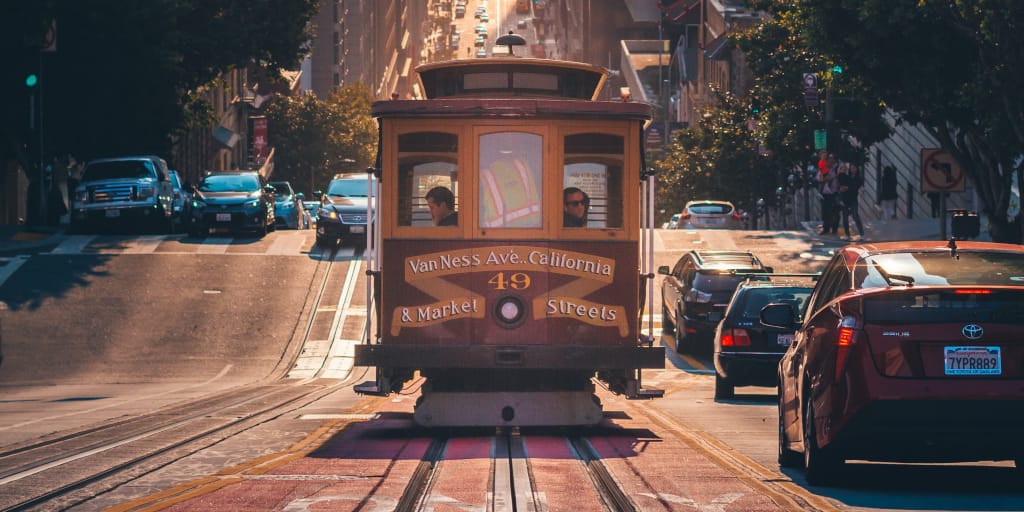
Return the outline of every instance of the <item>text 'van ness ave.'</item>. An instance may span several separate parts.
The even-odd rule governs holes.
[[[610,282],[614,274],[614,260],[579,252],[563,251],[540,247],[521,246],[505,247],[476,248],[456,251],[432,253],[406,258],[406,279],[411,280],[435,277],[442,275],[476,271],[493,270],[497,268],[552,272],[582,276]]]

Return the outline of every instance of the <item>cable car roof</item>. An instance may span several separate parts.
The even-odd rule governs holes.
[[[494,57],[488,59],[458,60],[430,63],[419,66],[415,70],[427,99],[458,97],[513,97],[574,99],[596,101],[609,74],[604,68],[582,63],[545,59],[510,57]]]

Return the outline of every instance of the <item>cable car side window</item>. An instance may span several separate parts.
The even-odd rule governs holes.
[[[398,193],[397,216],[399,226],[434,226],[426,198],[427,193],[436,186],[445,187],[453,193],[455,199],[454,210],[459,212],[458,162],[458,136],[450,133],[436,132],[416,132],[398,135]]]
[[[589,203],[586,210],[584,226],[590,228],[622,228],[624,211],[623,192],[623,166],[625,143],[623,136],[599,133],[582,133],[564,136],[563,188],[570,191],[581,190]]]
[[[480,190],[479,222],[482,228],[542,228],[542,182],[541,177],[543,145],[543,136],[522,132],[497,132],[479,136]]]

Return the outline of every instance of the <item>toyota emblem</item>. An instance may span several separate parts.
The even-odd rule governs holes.
[[[962,333],[966,338],[974,340],[979,339],[983,336],[984,332],[983,328],[979,325],[975,324],[967,324],[962,329]]]

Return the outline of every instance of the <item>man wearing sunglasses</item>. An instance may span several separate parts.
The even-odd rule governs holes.
[[[589,208],[590,200],[586,193],[580,189],[575,187],[567,187],[563,192],[564,213],[563,218],[563,225],[566,227],[586,227],[587,223],[587,215]]]

